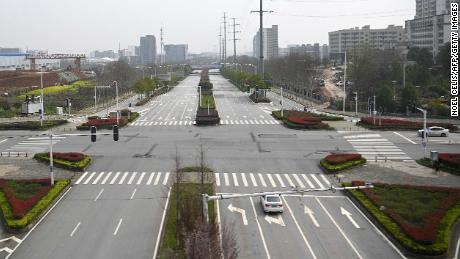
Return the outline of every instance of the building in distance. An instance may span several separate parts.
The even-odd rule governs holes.
[[[278,57],[279,50],[278,39],[278,25],[272,25],[272,27],[270,28],[263,28],[263,55],[265,60],[267,60]],[[254,57],[259,57],[260,55],[260,29],[253,38],[253,53]]]
[[[186,62],[188,53],[188,45],[186,44],[166,44],[165,46],[164,44],[165,56],[165,62],[168,64],[182,64]]]
[[[139,49],[140,61],[142,65],[151,65],[156,63],[157,50],[156,47],[156,39],[154,35],[148,35],[140,37],[140,45]]]

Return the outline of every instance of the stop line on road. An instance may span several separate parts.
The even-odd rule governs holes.
[[[296,186],[302,188],[328,188],[331,184],[329,180],[322,174],[285,174],[247,173],[215,173],[216,186],[252,187],[272,187],[274,188],[279,187],[283,188]]]
[[[151,185],[155,186],[160,185],[166,186],[168,183],[170,172],[84,172],[75,183],[75,185],[120,185],[124,184],[129,185],[145,185],[149,186]]]

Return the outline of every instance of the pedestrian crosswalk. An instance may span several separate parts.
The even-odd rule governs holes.
[[[413,160],[406,153],[396,146],[390,141],[379,134],[375,133],[368,133],[364,134],[348,135],[343,137],[352,145],[355,150],[368,160],[372,161],[401,160]]]
[[[163,186],[167,185],[170,177],[170,172],[134,172],[110,171],[108,172],[84,172],[77,180],[74,184],[77,185],[144,185],[151,186],[163,185]]]
[[[281,123],[276,120],[252,119],[221,119],[220,122],[221,125],[276,125]],[[197,122],[189,120],[179,121],[174,120],[168,121],[140,121],[136,121],[130,124],[133,126],[143,127],[154,126],[184,126],[195,125]]]
[[[262,173],[215,173],[215,182],[218,187],[272,187],[274,188],[279,187],[283,188],[296,186],[302,188],[327,188],[331,186],[331,183],[324,174],[283,174],[276,173],[272,174]]]
[[[35,153],[42,152],[48,149],[50,145],[50,140],[49,136],[40,136],[36,137],[30,137],[12,146],[5,151],[10,152],[24,152]],[[67,138],[63,136],[54,136],[52,140],[52,142],[53,146],[58,143]]]

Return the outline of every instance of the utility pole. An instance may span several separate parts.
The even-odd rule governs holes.
[[[347,62],[347,53],[345,50],[344,67],[344,72],[343,89],[343,113],[345,113],[345,109],[346,95],[346,78]]]
[[[233,62],[234,64],[238,63],[236,61],[236,41],[240,39],[236,39],[236,33],[238,33],[241,31],[236,31],[236,26],[240,25],[241,24],[236,24],[236,18],[231,18],[233,21],[233,52],[234,50],[233,57]]]
[[[222,63],[222,54],[223,56],[222,51],[222,26],[220,23],[219,30],[219,55],[220,63]]]
[[[251,13],[259,13],[260,22],[259,31],[259,42],[260,46],[259,53],[259,73],[261,80],[264,80],[264,65],[263,46],[263,14],[264,12],[268,12],[270,13],[274,11],[264,11],[263,8],[263,0],[260,0],[260,9],[257,11],[251,11]]]
[[[223,16],[224,22],[224,32],[223,49],[223,65],[225,68],[227,56],[226,48],[227,38],[227,17],[225,11],[224,13],[224,18]]]

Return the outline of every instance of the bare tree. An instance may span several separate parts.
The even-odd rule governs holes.
[[[183,174],[180,170],[181,166],[181,159],[179,155],[177,145],[175,147],[175,154],[174,158],[175,164],[175,183],[176,205],[176,234],[177,246],[180,247],[181,234],[179,230],[181,222],[180,217],[181,219],[180,211],[181,205],[180,198],[181,184],[183,176]]]

